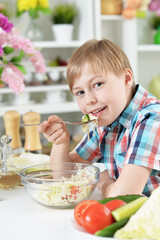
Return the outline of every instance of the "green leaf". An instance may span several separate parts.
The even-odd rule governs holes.
[[[4,68],[0,68],[0,77],[2,73]]]
[[[54,8],[52,14],[52,20],[54,24],[59,24],[64,23],[71,24],[75,18],[77,14],[77,9],[74,4],[56,4]]]
[[[7,46],[3,48],[5,54],[9,54],[13,52],[15,49]]]
[[[20,17],[25,11],[19,11],[17,8],[16,13],[16,17]]]
[[[26,74],[26,70],[25,69],[22,65],[18,64],[13,64],[24,74]]]
[[[20,63],[21,61],[21,59],[20,58],[15,56],[16,57],[11,58],[11,60],[10,61],[14,63]]]
[[[8,63],[8,61],[4,55],[3,54],[2,59],[3,63],[6,64]]]
[[[29,10],[29,14],[31,18],[38,18],[39,16],[38,12],[36,8],[32,8]]]
[[[39,8],[40,11],[44,14],[51,14],[52,12],[50,8],[44,8],[46,9],[42,8]]]
[[[19,56],[16,56],[12,57],[10,61],[14,63],[20,63],[22,59],[23,56],[24,58],[24,54],[23,50],[21,50]]]

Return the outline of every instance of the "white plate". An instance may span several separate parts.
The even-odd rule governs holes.
[[[84,240],[85,239],[93,240],[92,239],[97,240],[101,240],[105,239],[108,240],[112,240],[115,238],[110,238],[104,237],[106,238],[97,236],[91,234],[86,231],[85,230],[84,228],[77,224],[75,220],[72,218],[69,223],[70,226],[72,230],[76,231],[78,234],[82,234],[84,236]]]
[[[78,234],[82,234],[84,238],[82,239],[89,240],[104,240],[102,239],[107,240],[117,240],[119,239],[113,238],[102,237],[96,236],[91,234],[86,231],[85,230],[84,228],[77,224],[77,222],[73,219],[75,218],[72,218],[69,223],[70,226],[72,230],[76,231]],[[139,239],[131,239],[134,240],[141,240]],[[125,240],[130,240],[128,239],[122,239]],[[150,240],[155,240],[153,239],[148,239]],[[143,239],[146,240],[147,240],[147,239]]]

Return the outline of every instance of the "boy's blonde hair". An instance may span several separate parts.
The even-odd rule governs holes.
[[[72,92],[72,87],[75,80],[80,77],[82,69],[85,63],[89,64],[91,68],[95,73],[99,73],[102,75],[107,75],[108,72],[111,72],[118,76],[126,69],[128,68],[129,69],[133,72],[129,61],[128,58],[121,48],[112,42],[106,39],[100,40],[92,39],[94,40],[90,40],[85,43],[74,52],[69,61],[67,69],[67,78],[69,86]]]

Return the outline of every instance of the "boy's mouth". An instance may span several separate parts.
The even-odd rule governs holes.
[[[102,107],[104,108],[98,109],[96,110],[91,112],[92,115],[95,116],[99,116],[106,108],[107,107]]]

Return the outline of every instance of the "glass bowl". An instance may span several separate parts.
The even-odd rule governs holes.
[[[35,165],[25,168],[21,172],[21,181],[24,187],[31,197],[34,200],[40,204],[48,207],[63,208],[74,207],[78,203],[83,200],[88,199],[90,195],[94,190],[99,180],[99,175],[100,171],[98,167],[88,164],[74,163],[66,162],[62,164],[54,164],[54,168],[52,170],[50,164],[43,164]]]

